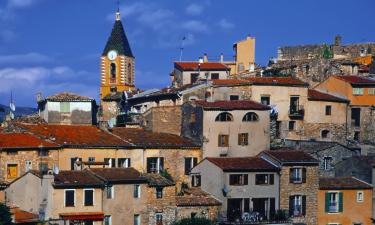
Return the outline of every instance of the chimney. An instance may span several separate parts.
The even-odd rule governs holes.
[[[203,62],[208,62],[208,57],[206,53],[205,53],[203,57]]]
[[[223,63],[224,61],[224,56],[222,52],[220,55],[220,62]]]

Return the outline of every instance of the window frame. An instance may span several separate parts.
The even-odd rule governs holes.
[[[64,189],[64,207],[75,207],[76,205],[76,189]],[[73,191],[74,194],[73,199],[73,205],[67,205],[67,201],[66,196],[67,196],[66,193],[68,191]]]
[[[196,157],[185,157],[184,160],[184,173],[185,175],[189,175],[191,170],[198,164],[198,158]]]
[[[358,203],[363,203],[364,201],[364,192],[362,191],[357,191],[356,195],[356,199]]]
[[[288,130],[291,131],[295,131],[296,129],[296,121],[292,120],[288,121]],[[291,129],[291,125],[293,125],[292,127]]]
[[[249,144],[249,133],[239,133],[238,136],[238,145],[241,146],[248,146]]]
[[[89,207],[91,206],[95,206],[95,189],[93,188],[87,188],[83,189],[83,206]],[[86,191],[92,191],[92,203],[91,205],[87,205],[86,202]]]
[[[291,168],[292,172],[292,183],[297,184],[303,183],[303,168],[301,167],[293,167]],[[298,172],[299,171],[301,172]]]
[[[275,180],[274,182],[275,177],[274,174],[269,174],[261,173],[257,173],[259,174],[255,174],[255,185],[274,185]],[[262,181],[264,180],[259,180],[261,179],[259,178],[264,176],[266,178],[264,182]]]
[[[7,163],[7,178],[10,179],[15,179],[19,176],[20,170],[19,172],[19,167],[18,163]],[[15,176],[11,176],[9,175],[10,173],[9,174],[10,170],[10,167],[13,167],[14,166],[16,170],[16,172]]]
[[[353,86],[352,91],[352,95],[356,96],[360,96],[364,95],[364,88],[354,88]]]
[[[112,219],[111,215],[105,215],[104,218],[103,225],[112,225]],[[110,220],[107,220],[108,219]]]
[[[141,225],[141,218],[139,214],[134,214],[133,219],[134,217],[134,223],[133,221],[134,225]]]
[[[331,162],[332,164],[333,158],[334,157],[328,156],[324,156],[323,159],[323,167],[325,171],[328,171],[332,169]]]
[[[259,121],[259,115],[257,113],[253,112],[248,112],[243,116],[242,121],[243,122],[255,122]]]
[[[234,118],[232,114],[228,112],[222,112],[218,114],[215,118],[215,122],[233,122],[234,120]]]
[[[368,88],[368,92],[367,90],[368,95],[375,95],[375,88]]]
[[[106,187],[105,185],[106,199],[114,199],[114,186],[112,185],[107,185]],[[110,196],[107,194],[109,193],[108,190],[110,190]]]
[[[327,116],[331,116],[332,114],[332,105],[326,105],[325,108],[325,115]]]
[[[340,201],[339,192],[335,191],[330,191],[328,192],[329,200],[329,208],[328,213],[339,213],[340,211],[340,205],[339,207]],[[334,211],[332,210],[331,212],[331,196],[336,196],[336,208],[338,208]]]
[[[199,174],[193,174],[195,175],[191,175],[192,182],[191,186],[194,187],[200,187],[201,185],[201,175]]]
[[[270,97],[272,96],[268,95],[262,95],[260,99],[260,103],[264,105],[270,105],[271,104],[271,100],[270,102],[271,98]],[[265,102],[268,104],[263,103]],[[266,101],[261,101],[264,100]]]
[[[227,134],[219,134],[218,137],[218,147],[229,147],[229,135]]]
[[[156,199],[162,199],[163,197],[163,189],[165,188],[161,187],[156,187],[155,189],[155,193]]]
[[[134,192],[133,197],[137,199],[141,198],[141,185],[139,184],[134,184]]]
[[[245,186],[249,184],[248,179],[248,174],[229,174],[229,185],[232,186]],[[234,179],[234,177],[239,177],[236,179]]]

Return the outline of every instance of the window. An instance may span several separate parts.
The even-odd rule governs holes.
[[[274,174],[256,174],[255,179],[255,184],[258,185],[273,185],[274,183]]]
[[[65,190],[65,207],[74,207],[75,205],[75,190]]]
[[[104,225],[111,225],[112,224],[112,220],[111,216],[107,215],[104,217]]]
[[[331,115],[332,106],[331,105],[327,105],[326,107],[325,105],[325,115]]]
[[[360,132],[359,131],[355,131],[354,134],[354,138],[352,138],[356,141],[360,141]]]
[[[290,216],[300,216],[305,215],[306,209],[306,196],[302,195],[294,195],[289,197],[289,206]]]
[[[18,165],[16,164],[8,164],[7,167],[7,178],[10,179],[14,179],[18,177]]]
[[[119,158],[118,161],[118,167],[121,168],[126,168],[131,167],[131,159],[129,158]]]
[[[330,131],[328,130],[322,130],[321,133],[321,138],[326,139],[324,138],[329,138]]]
[[[357,202],[363,202],[364,200],[364,195],[363,191],[358,191],[357,194]]]
[[[341,192],[326,192],[325,195],[325,212],[331,213],[335,213],[342,212],[343,206],[343,193]]]
[[[104,161],[106,165],[108,165],[109,168],[114,168],[116,165],[116,159],[114,158],[104,158]]]
[[[238,134],[238,145],[243,146],[248,145],[248,133],[242,133]]]
[[[44,157],[48,156],[48,150],[43,149],[39,149],[41,150],[38,152],[39,157]]]
[[[113,199],[114,197],[114,187],[112,186],[106,186],[105,189],[107,199]]]
[[[157,187],[156,190],[156,198],[159,199],[163,198],[163,188],[161,187]]]
[[[130,62],[128,65],[128,72],[127,76],[128,80],[128,84],[132,84],[132,66]]]
[[[229,145],[229,135],[218,135],[218,146],[221,147],[228,147]]]
[[[360,127],[361,115],[361,108],[352,108],[351,111],[351,119],[352,123],[351,125],[356,127]]]
[[[249,112],[245,114],[242,120],[244,122],[249,122],[258,121],[259,119],[258,115],[256,113],[252,112]]]
[[[306,168],[290,168],[290,183],[305,183],[306,181]]]
[[[110,87],[110,92],[113,93],[117,92],[117,87]]]
[[[200,187],[201,185],[201,175],[192,175],[192,186],[195,187]]]
[[[220,113],[216,118],[215,121],[226,122],[233,121],[233,117],[230,113],[226,112],[222,112],[224,113]]]
[[[156,221],[156,225],[163,225],[163,214],[161,213],[156,213],[155,217]]]
[[[84,205],[87,206],[93,206],[94,204],[94,190],[92,189],[85,189],[84,192]]]
[[[159,173],[163,171],[164,167],[164,158],[162,157],[151,157],[147,158],[147,173]]]
[[[185,175],[189,175],[192,168],[194,168],[197,164],[197,160],[199,160],[195,157],[189,157],[185,158]]]
[[[44,162],[40,162],[39,165],[39,171],[43,172],[47,172],[49,170],[48,165],[48,163]]]
[[[237,185],[235,186],[247,185],[248,183],[248,174],[232,174],[230,175],[229,176],[229,181],[230,185]]]
[[[134,198],[140,198],[141,192],[141,186],[139,184],[135,184],[134,187]]]
[[[95,162],[95,157],[89,157],[88,160],[90,162]]]
[[[26,160],[25,163],[25,171],[28,172],[28,171],[32,170],[32,162],[30,160]]]
[[[265,105],[270,105],[270,96],[261,96],[260,102]]]
[[[368,88],[368,95],[375,95],[375,88]]]
[[[329,157],[324,157],[323,162],[324,170],[330,170],[332,169],[331,165],[332,165],[333,158],[328,156]]]
[[[110,66],[110,73],[111,83],[116,82],[115,80],[116,78],[116,65],[115,63],[111,63]]]
[[[82,158],[76,157],[72,158],[71,159],[71,170],[77,170],[79,169],[79,165],[78,165],[81,161],[82,163]]]
[[[70,102],[60,102],[60,112],[63,113],[69,113],[70,111]]]
[[[196,83],[198,81],[199,75],[198,73],[191,73],[190,82],[192,84]]]
[[[289,121],[288,127],[289,131],[291,131],[295,130],[295,121]]]
[[[214,80],[219,79],[219,73],[212,73],[211,76],[211,80]]]
[[[364,89],[362,88],[353,88],[353,95],[363,95],[364,91]]]
[[[239,100],[239,96],[237,95],[230,95],[230,99],[228,100],[232,101]]]
[[[140,225],[141,223],[140,215],[136,214],[135,216],[134,214],[134,225]]]

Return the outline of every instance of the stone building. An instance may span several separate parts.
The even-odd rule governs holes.
[[[272,151],[265,151],[260,154],[261,158],[277,166],[280,170],[280,209],[288,211],[293,223],[303,223],[309,225],[314,225],[318,224],[317,218],[318,208],[319,169],[319,161],[303,151],[289,150],[274,150]]]
[[[59,93],[57,94],[38,101],[38,106],[39,116],[45,121],[50,124],[81,125],[89,125],[96,124],[97,120],[97,108],[95,100],[91,98],[82,96],[76,94],[70,93]]]
[[[210,157],[229,156],[227,157],[254,156],[264,150],[269,149],[270,144],[269,133],[269,107],[253,101],[247,100],[240,100],[236,101],[218,101],[214,102],[200,101],[193,101],[182,106],[182,136],[189,138],[199,145],[202,145],[203,157]]]

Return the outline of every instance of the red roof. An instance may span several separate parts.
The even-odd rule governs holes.
[[[12,213],[14,217],[15,223],[33,223],[33,224],[39,220],[39,216],[36,214],[31,213],[20,209],[20,208],[16,207],[18,208],[11,208],[11,213]]]
[[[181,70],[188,71],[194,70],[192,71],[199,70],[229,70],[229,68],[224,64],[216,62],[205,62],[201,63],[197,62],[175,62],[175,67]]]
[[[207,160],[214,164],[226,172],[243,171],[277,171],[278,169],[274,166],[266,161],[260,158],[254,157],[237,157],[213,158],[209,157],[205,159]]]
[[[283,86],[307,86],[305,87],[309,86],[308,83],[306,83],[296,78],[290,77],[254,77],[250,78],[245,79],[249,81],[253,84],[264,85]]]
[[[72,213],[60,213],[59,215],[65,220],[95,220],[93,221],[103,220],[104,218],[104,213],[102,212],[76,212]]]
[[[327,93],[321,92],[317,90],[309,89],[308,92],[308,100],[315,101],[320,101],[337,102],[342,102],[346,103],[350,101],[349,100],[332,95]]]
[[[267,106],[257,102],[249,100],[236,100],[232,101],[217,101],[213,102],[201,101],[195,101],[196,104],[203,107],[203,108],[213,110],[270,110],[270,107]]]
[[[0,134],[0,149],[4,149],[33,148],[42,148],[40,147],[48,148],[59,147],[58,145],[49,141],[45,141],[34,136],[30,134],[24,133],[2,133],[4,134]]]
[[[193,187],[183,190],[183,195],[180,195],[176,196],[176,205],[180,207],[202,206],[218,206],[222,205],[222,203],[211,195],[203,191],[198,187]]]
[[[371,185],[365,182],[354,177],[327,177],[325,178],[320,178],[319,181],[319,189],[322,190],[342,190],[347,189],[345,190],[365,189],[372,189]]]
[[[216,80],[212,80],[214,86],[215,85],[220,86],[224,86],[229,85],[227,86],[234,85],[239,85],[250,84],[252,83],[248,80],[238,79],[214,79]]]
[[[105,147],[128,146],[132,146],[132,145],[109,133],[98,128],[94,126],[86,126],[64,125],[50,125],[44,124],[32,125],[20,124],[20,126],[26,129],[32,133],[36,135],[41,136],[54,142],[64,146],[75,146],[98,147]]]
[[[333,76],[336,78],[342,80],[351,84],[358,85],[375,85],[375,79],[365,77],[350,75],[346,76]]]

